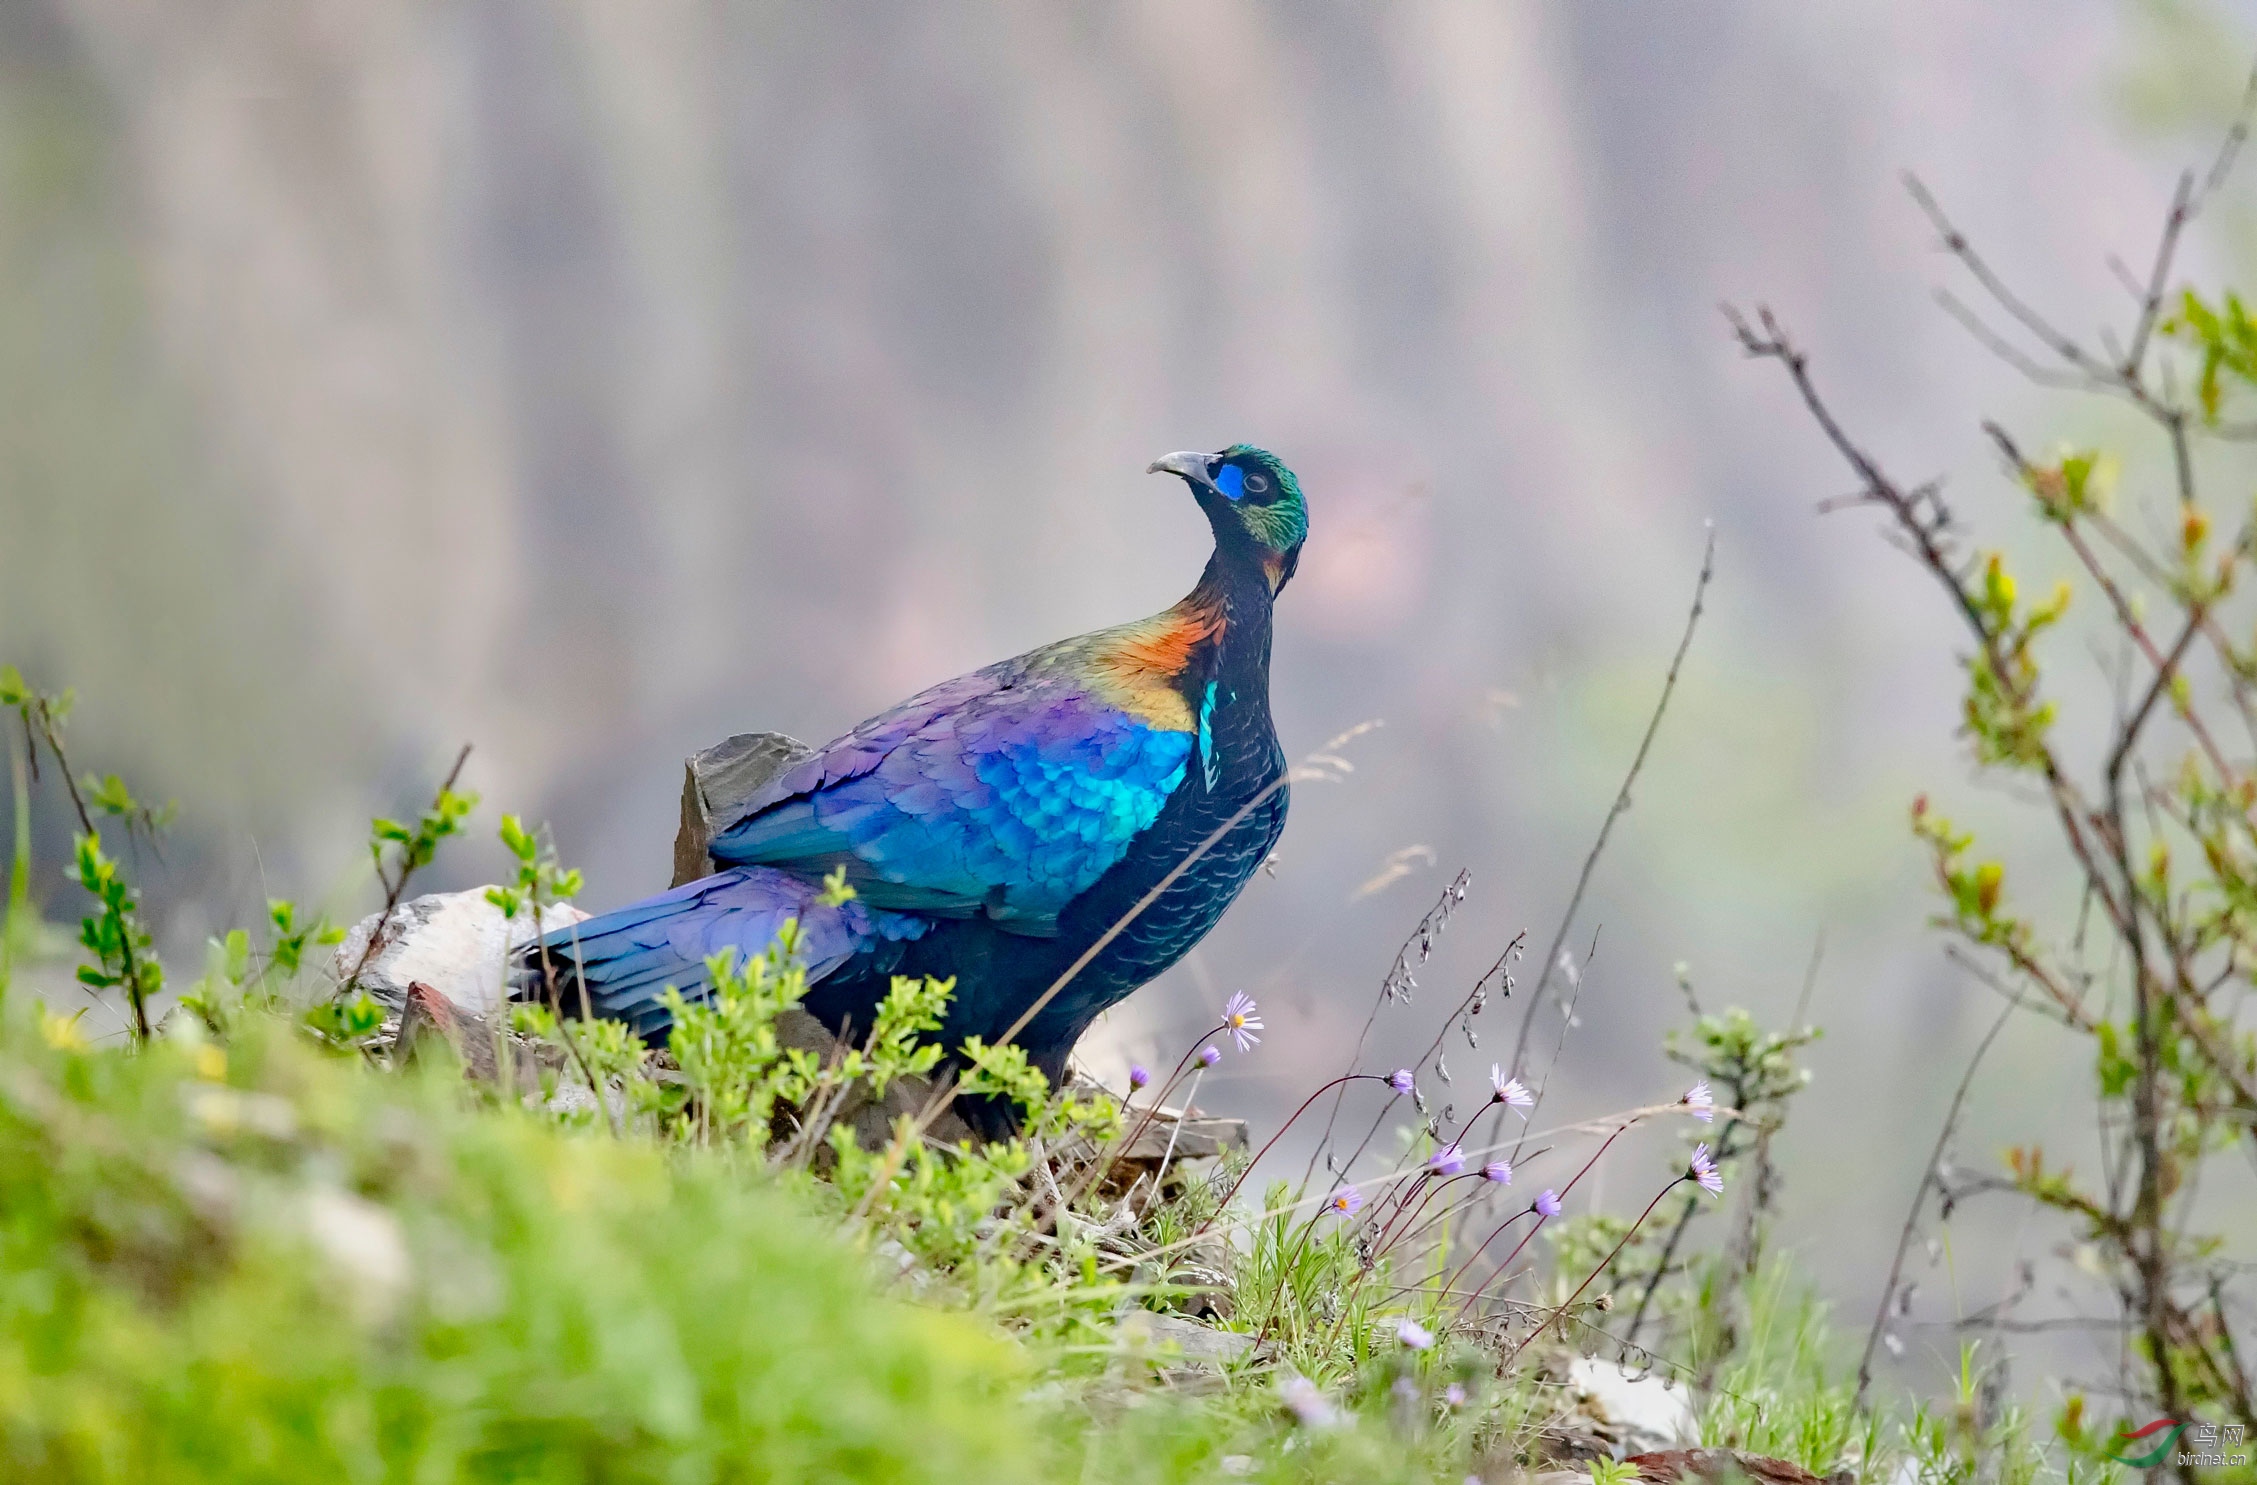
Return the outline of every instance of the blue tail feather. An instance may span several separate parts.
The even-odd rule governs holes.
[[[826,904],[819,885],[772,867],[740,867],[695,881],[649,899],[545,935],[541,943],[559,977],[560,1000],[568,1013],[578,1011],[583,992],[595,1015],[627,1021],[646,1040],[662,1037],[672,1019],[658,999],[669,984],[693,1002],[711,992],[706,958],[732,948],[741,960],[766,952],[789,920],[799,922],[798,955],[813,984],[856,956],[929,931],[930,923],[912,916],[873,909],[857,901]],[[522,978],[530,982],[534,949],[521,960]]]

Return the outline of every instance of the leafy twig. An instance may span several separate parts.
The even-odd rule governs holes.
[[[441,841],[460,832],[478,800],[475,794],[458,794],[454,790],[472,749],[466,742],[434,796],[431,804],[412,827],[382,817],[373,820],[369,847],[379,883],[385,888],[385,899],[359,959],[340,985],[339,996],[350,996],[380,948],[393,913],[397,909],[414,874],[431,862]],[[388,846],[392,852],[388,870],[386,855]]]
[[[36,779],[38,744],[43,741],[54,760],[82,831],[74,846],[74,879],[99,903],[100,913],[81,919],[81,944],[96,956],[96,963],[79,967],[77,981],[91,990],[123,985],[131,1005],[135,1038],[145,1044],[152,1032],[146,1002],[163,988],[163,969],[153,950],[153,939],[139,919],[136,895],[114,861],[102,852],[100,835],[61,738],[61,726],[75,699],[71,690],[49,696],[26,685],[16,666],[0,666],[0,705],[17,711],[26,739],[29,766]],[[154,832],[159,822],[157,813],[138,805],[115,774],[96,782],[96,807],[125,819],[129,836],[137,817]]]

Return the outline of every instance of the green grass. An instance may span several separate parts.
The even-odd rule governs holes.
[[[1003,1301],[945,1275],[916,1303],[884,1290],[833,1190],[734,1148],[696,1149],[560,1126],[547,1115],[470,1099],[448,1068],[389,1072],[321,1047],[287,1019],[250,1015],[226,1048],[199,1036],[161,1038],[144,1051],[83,1046],[74,1027],[20,998],[0,1016],[0,1477],[31,1481],[409,1481],[1050,1480],[1455,1480],[1511,1455],[1532,1409],[1466,1352],[1419,1353],[1371,1341],[1362,1305],[1342,1324],[1321,1297],[1353,1272],[1354,1258],[1329,1241],[1250,1261],[1248,1270],[1290,1280],[1278,1325],[1335,1338],[1286,1348],[1321,1381],[1339,1421],[1307,1429],[1279,1406],[1277,1373],[1258,1365],[1190,1391],[1156,1359],[1091,1341],[1108,1331],[1032,1324],[1028,1273]],[[1109,1306],[1133,1302],[1133,1291],[1063,1275],[1046,1282]],[[1437,1402],[1452,1380],[1469,1388],[1469,1405],[1453,1413]]]
[[[1351,1244],[1282,1219],[1237,1223],[1238,1327],[1264,1333],[1272,1359],[1193,1374],[1115,1340],[1114,1315],[1160,1297],[1068,1243],[1043,1260],[1007,1260],[992,1242],[901,1275],[900,1226],[850,1213],[845,1193],[739,1143],[707,1147],[550,1115],[472,1093],[445,1063],[390,1070],[324,1045],[290,1017],[246,1011],[224,1047],[184,1016],[146,1049],[84,1046],[75,1027],[19,996],[0,1010],[0,1479],[56,1482],[959,1480],[1133,1482],[1501,1479],[1527,1465],[1560,1396],[1529,1363],[1498,1379],[1494,1356],[1461,1342],[1417,1352],[1389,1339],[1393,1317],[1444,1318],[1413,1274],[1363,1273]],[[1853,1413],[1838,1341],[1808,1289],[1781,1260],[1744,1294],[1703,1415],[1704,1440],[1879,1479],[1908,1459],[1925,1485],[2059,1475],[2018,1413],[1975,1438],[1952,1402],[1891,1418]],[[1308,1376],[1335,1416],[1311,1427],[1283,1405],[1282,1382]],[[1689,1366],[1715,1338],[1697,1281],[1677,1301],[1696,1315]],[[1180,1237],[1209,1210],[1195,1196],[1149,1225]]]
[[[675,1157],[647,1144],[570,1134],[516,1110],[471,1108],[445,1075],[385,1075],[314,1049],[277,1025],[252,1028],[229,1049],[159,1043],[143,1054],[80,1050],[58,1022],[43,1036],[17,1007],[0,1039],[0,1475],[15,1481],[1017,1480],[1041,1477],[1025,1352],[977,1320],[880,1296],[852,1252],[792,1192],[720,1155]]]

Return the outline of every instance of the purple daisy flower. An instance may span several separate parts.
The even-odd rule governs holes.
[[[1463,1156],[1457,1144],[1453,1142],[1433,1156],[1429,1163],[1432,1171],[1443,1176],[1455,1176],[1462,1171],[1464,1163]]]
[[[1336,1191],[1327,1201],[1326,1208],[1332,1214],[1345,1217],[1355,1214],[1364,1203],[1363,1193],[1355,1186],[1345,1186]]]
[[[1500,1065],[1493,1065],[1491,1079],[1494,1091],[1493,1100],[1518,1109],[1527,1109],[1533,1107],[1535,1101],[1533,1096],[1517,1078],[1507,1076]]]
[[[1553,1190],[1547,1188],[1538,1195],[1533,1205],[1536,1211],[1543,1220],[1558,1216],[1562,1209],[1559,1197]]]
[[[1149,1084],[1151,1077],[1149,1070],[1141,1064],[1132,1063],[1128,1076],[1129,1087],[1132,1091],[1141,1089]]]
[[[1705,1123],[1713,1121],[1715,1101],[1708,1082],[1704,1079],[1698,1082],[1679,1100],[1697,1119]]]
[[[1409,1068],[1395,1070],[1386,1080],[1397,1095],[1409,1095],[1415,1091],[1414,1075]]]
[[[1704,1142],[1696,1145],[1689,1162],[1688,1175],[1699,1185],[1713,1195],[1720,1195],[1723,1188],[1723,1177],[1710,1155],[1709,1148]]]
[[[1245,1053],[1260,1042],[1259,1034],[1264,1028],[1255,1001],[1244,992],[1235,992],[1226,1002],[1223,1014],[1223,1027],[1234,1039],[1238,1052]]]
[[[1513,1171],[1509,1161],[1498,1160],[1486,1164],[1482,1171],[1483,1178],[1491,1182],[1502,1185],[1509,1185],[1513,1178]]]
[[[1279,1399],[1303,1426],[1314,1428],[1328,1428],[1337,1421],[1338,1415],[1316,1384],[1304,1377],[1288,1374],[1278,1385]]]
[[[1431,1348],[1434,1343],[1434,1335],[1414,1320],[1404,1317],[1397,1321],[1395,1332],[1397,1341],[1407,1348],[1422,1351]]]
[[[1462,1383],[1452,1382],[1444,1389],[1443,1402],[1452,1410],[1463,1406],[1467,1396],[1466,1390]]]
[[[1205,1067],[1211,1068],[1219,1063],[1222,1056],[1216,1047],[1210,1045],[1202,1048],[1198,1055],[1198,1061]]]

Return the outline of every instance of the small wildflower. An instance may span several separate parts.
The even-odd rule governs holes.
[[[1419,1385],[1412,1376],[1405,1374],[1396,1378],[1391,1390],[1394,1396],[1405,1401],[1415,1401],[1419,1393]]]
[[[1681,1103],[1686,1106],[1695,1118],[1705,1123],[1713,1121],[1715,1100],[1706,1079],[1697,1082],[1681,1099]]]
[[[1464,1163],[1463,1156],[1455,1142],[1433,1155],[1429,1166],[1435,1173],[1447,1176],[1455,1176],[1462,1171]]]
[[[1404,1317],[1398,1320],[1395,1331],[1397,1341],[1408,1349],[1423,1351],[1431,1348],[1434,1343],[1434,1336],[1427,1329],[1408,1317]]]
[[[1235,992],[1226,1002],[1223,1014],[1223,1027],[1232,1037],[1239,1052],[1244,1053],[1260,1042],[1259,1032],[1265,1029],[1255,1001],[1244,992]]]
[[[1513,1178],[1513,1171],[1509,1161],[1498,1160],[1486,1164],[1482,1171],[1483,1178],[1491,1182],[1502,1185],[1509,1185]]]
[[[1559,1197],[1553,1190],[1547,1188],[1538,1195],[1534,1203],[1534,1209],[1541,1218],[1547,1219],[1557,1216],[1562,1209]]]
[[[1462,1383],[1452,1382],[1444,1389],[1443,1400],[1446,1406],[1454,1410],[1463,1406],[1467,1397],[1466,1390]]]
[[[64,1052],[84,1052],[89,1045],[78,1020],[84,1013],[83,1007],[67,1016],[53,1015],[43,1005],[39,1007],[40,1024],[43,1038],[52,1049]]]
[[[1218,1064],[1221,1059],[1221,1054],[1216,1047],[1210,1045],[1202,1048],[1198,1056],[1199,1062],[1205,1067],[1212,1067]]]
[[[1388,1077],[1387,1082],[1397,1095],[1409,1095],[1415,1092],[1415,1081],[1412,1071],[1407,1068],[1397,1070]]]
[[[1534,1097],[1517,1078],[1507,1076],[1500,1065],[1492,1065],[1491,1079],[1494,1091],[1493,1100],[1518,1109],[1526,1109],[1534,1106]]]
[[[1314,1382],[1298,1375],[1289,1374],[1277,1384],[1280,1400],[1302,1425],[1311,1428],[1332,1427],[1339,1415]]]
[[[1360,1190],[1353,1186],[1343,1186],[1328,1199],[1326,1209],[1337,1216],[1351,1216],[1363,1206],[1364,1199]]]
[[[1688,1173],[1695,1182],[1713,1195],[1720,1195],[1723,1188],[1723,1178],[1710,1155],[1709,1148],[1704,1142],[1696,1145],[1689,1162]]]
[[[1149,1084],[1151,1077],[1149,1070],[1141,1064],[1132,1063],[1128,1076],[1129,1086],[1132,1091],[1141,1089]]]

